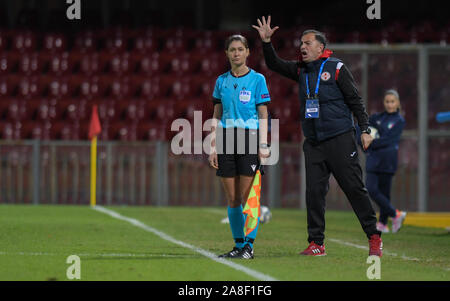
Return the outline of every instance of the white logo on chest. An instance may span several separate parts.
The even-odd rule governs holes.
[[[328,72],[323,72],[321,75],[321,79],[324,81],[328,81],[331,77],[330,73]]]

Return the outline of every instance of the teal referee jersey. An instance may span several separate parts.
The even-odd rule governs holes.
[[[213,94],[214,102],[222,104],[223,111],[220,126],[227,128],[259,129],[258,113],[257,108],[258,105],[270,102],[270,97],[266,83],[265,77],[261,74],[249,68],[249,72],[242,76],[236,77],[229,71],[221,75],[217,78]]]

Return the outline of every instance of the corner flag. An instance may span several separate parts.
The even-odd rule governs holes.
[[[101,133],[101,127],[98,115],[97,105],[94,105],[93,108],[89,126],[89,131],[88,136],[91,141],[91,172],[90,177],[91,175],[90,190],[90,202],[91,206],[96,206],[96,182],[97,150],[97,135]]]
[[[258,169],[255,175],[249,195],[246,204],[244,208],[243,213],[247,215],[244,228],[245,235],[247,235],[253,231],[257,227],[258,223],[258,218],[260,215],[260,209],[261,187],[261,173],[259,169]]]

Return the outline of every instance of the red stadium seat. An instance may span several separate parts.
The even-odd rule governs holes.
[[[65,51],[67,47],[67,43],[66,38],[64,34],[56,33],[49,33],[44,36],[43,41],[43,51],[54,53],[61,52]]]
[[[5,97],[5,98],[0,99],[0,121],[6,120],[8,112],[9,104],[11,100],[9,97]]]
[[[223,49],[223,47],[218,47],[217,39],[215,37],[215,33],[212,31],[206,31],[193,37],[194,43],[193,41],[194,47],[192,50],[196,53],[200,53],[203,55],[213,53]]]
[[[23,135],[25,139],[51,140],[56,138],[51,130],[52,124],[48,121],[44,122],[30,121],[26,121],[24,122],[23,123]]]
[[[196,75],[191,78],[192,87],[194,96],[198,96],[199,98],[204,99],[212,100],[212,97],[215,86],[216,79],[215,77],[211,77],[200,75]]]
[[[19,120],[18,122],[10,123],[4,123],[2,127],[2,134],[1,132],[2,139],[9,140],[18,140],[23,139],[23,135],[22,124]]]
[[[278,76],[274,76],[276,77],[271,77],[270,80],[266,80],[269,92],[270,95],[272,100],[279,102],[279,101],[283,101],[286,97],[290,96],[292,90],[292,86],[298,87],[296,86],[294,82],[289,81],[288,79],[282,78]]]
[[[104,66],[105,73],[118,75],[127,74],[134,72],[135,67],[134,66],[134,60],[132,60],[128,52],[118,54],[116,53],[110,54],[102,53],[100,54],[102,62],[102,66]]]
[[[43,90],[43,95],[46,95],[47,97],[54,98],[58,99],[68,97],[74,92],[71,88],[72,87],[68,77],[56,76],[42,76],[40,79],[40,84]]]
[[[36,40],[36,34],[30,31],[25,31],[27,32],[19,32],[13,36],[12,45],[12,50],[15,51],[22,52],[20,53],[27,52],[32,52],[36,50],[37,43]]]
[[[75,121],[76,122],[59,121],[54,123],[53,122],[51,129],[51,135],[57,139],[62,140],[80,140],[86,136],[87,136],[87,134],[82,132],[80,123]]]
[[[141,36],[137,36],[134,40],[134,45],[133,50],[137,53],[147,54],[156,51],[158,47],[158,43],[156,37],[152,35],[139,35]]]
[[[191,86],[191,81],[189,77],[172,77],[168,76],[163,79],[167,84],[169,88],[169,96],[172,97],[177,100],[181,100],[192,97],[194,93],[194,91]]]
[[[4,32],[0,30],[0,51],[2,51],[8,47],[8,35]]]
[[[63,52],[61,53],[53,53],[55,54],[47,53],[40,53],[41,60],[45,66],[45,69],[49,74],[61,76],[62,75],[66,75],[72,73],[74,67],[74,62],[71,58],[68,52]]]
[[[61,115],[61,120],[65,120],[67,122],[87,122],[90,117],[90,112],[88,111],[87,102],[86,100],[82,100],[75,98],[71,98],[67,99],[60,100],[57,104],[57,110]]]
[[[295,96],[288,98],[283,101],[274,101],[269,104],[268,108],[271,113],[271,118],[279,119],[280,124],[287,124],[298,123],[299,121],[300,108],[300,104],[297,98]]]
[[[162,95],[160,85],[160,78],[158,77],[134,76],[133,79],[134,90],[137,96],[148,100],[153,99]]]
[[[169,137],[169,129],[167,125],[157,122],[145,122],[147,123],[143,123],[139,124],[138,131],[138,138],[139,140],[162,141],[166,141]]]
[[[179,74],[190,74],[198,70],[198,60],[193,60],[189,54],[187,53],[183,53],[171,58],[168,68],[168,72],[170,73]]]
[[[133,86],[129,77],[106,76],[102,76],[100,79],[100,85],[105,87],[105,97],[109,97],[115,99],[119,99],[128,98],[132,96]]]
[[[91,31],[80,32],[75,38],[75,42],[74,49],[75,50],[83,52],[91,52],[97,50],[98,46],[97,41],[97,36]]]
[[[13,95],[15,87],[14,86],[13,80],[9,77],[4,76],[0,76],[0,100],[10,96]]]
[[[31,119],[32,114],[33,113],[28,111],[25,100],[17,99],[12,98],[14,99],[9,99],[8,104],[6,119],[10,121],[20,121],[24,120]]]
[[[170,53],[174,54],[178,53],[182,53],[188,50],[188,42],[186,38],[185,37],[171,36],[165,36],[167,38],[163,39],[162,52],[165,53]]]
[[[120,102],[117,107],[117,110],[122,119],[128,122],[133,122],[142,120],[148,118],[146,102],[144,100],[140,99],[132,99],[134,100]]]
[[[138,132],[137,123],[128,123],[118,122],[111,125],[111,134],[113,138],[122,141],[134,141],[138,140]]]
[[[159,57],[159,72],[164,73],[170,73],[172,69],[172,61],[176,58],[177,58],[179,54],[164,52],[166,53],[162,53]]]
[[[202,126],[204,121],[212,117],[212,113],[210,116],[210,110],[208,110],[208,107],[212,107],[211,103],[206,103],[197,99],[184,99],[186,100],[176,102],[175,111],[175,118],[182,118],[187,119],[192,122],[194,121],[195,112],[201,112],[202,122]]]
[[[171,123],[175,116],[175,100],[168,98],[162,98],[160,99],[147,102],[147,110],[149,117],[149,119],[155,121],[165,123]]]
[[[136,66],[136,72],[145,75],[156,75],[162,72],[163,72],[162,64],[160,62],[160,55],[157,53],[142,54],[134,52],[131,55],[134,62],[133,65]]]
[[[107,86],[106,88],[103,83],[98,76],[87,77],[85,76],[72,76],[70,79],[70,89],[75,92],[71,96],[76,96],[87,99],[92,99],[104,96],[106,91]]]
[[[102,99],[98,101],[95,102],[98,106],[98,112],[100,121],[102,124],[105,120],[110,122],[110,124],[120,119],[120,117],[117,113],[116,102],[108,99]]]
[[[106,141],[113,140],[113,137],[111,133],[111,128],[110,123],[108,120],[104,120],[100,119],[101,127],[101,131],[98,137],[99,140]]]
[[[96,75],[104,70],[104,66],[102,65],[103,61],[101,61],[98,53],[94,52],[82,52],[72,51],[70,54],[70,59],[71,63],[74,67],[75,71],[81,74],[88,75],[88,76],[92,75]]]
[[[61,107],[63,106],[59,106],[55,104],[51,104],[49,100],[47,99],[35,99],[37,100],[32,100],[28,101],[29,106],[31,110],[35,111],[35,116],[36,120],[41,121],[49,121],[54,122],[54,121],[62,119],[62,112]],[[60,101],[59,100],[58,104],[62,102]]]
[[[23,98],[27,98],[27,99],[42,95],[42,87],[40,84],[39,77],[37,76],[20,76],[18,77],[11,77],[14,78],[14,79],[15,84],[13,85],[17,84],[17,97]]]
[[[4,52],[0,53],[0,76],[3,75],[7,75],[10,73],[16,72],[15,71],[18,63],[19,57],[17,54],[14,54],[10,52]]]
[[[220,52],[221,53],[216,53],[209,55],[201,60],[200,65],[200,74],[204,75],[217,77],[219,75],[224,73],[229,69],[228,64],[229,66],[228,61],[224,53]]]
[[[119,33],[116,33],[111,36],[106,37],[105,44],[105,49],[113,53],[120,53],[126,51],[128,47],[127,39],[123,34]]]
[[[38,53],[25,53],[20,56],[20,58],[18,62],[18,72],[24,75],[32,75],[41,74],[43,69],[43,64],[41,61]]]
[[[298,123],[296,124],[292,123],[290,124],[286,124],[280,125],[279,132],[279,138],[280,142],[294,142],[298,143],[302,141],[302,134],[300,124]]]

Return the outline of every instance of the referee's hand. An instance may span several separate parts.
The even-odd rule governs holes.
[[[266,161],[267,163],[267,158],[269,158],[271,154],[270,149],[271,148],[261,148],[260,146],[258,153],[261,164],[265,165]]]
[[[273,28],[270,27],[271,20],[271,16],[269,14],[267,21],[266,23],[266,20],[264,16],[262,16],[262,22],[258,17],[257,22],[259,26],[253,25],[251,26],[257,30],[262,40],[263,41],[267,43],[270,42],[270,38],[279,27],[277,26]]]
[[[208,159],[210,166],[216,169],[218,169],[218,158],[217,153],[214,152],[209,155],[209,159]]]

